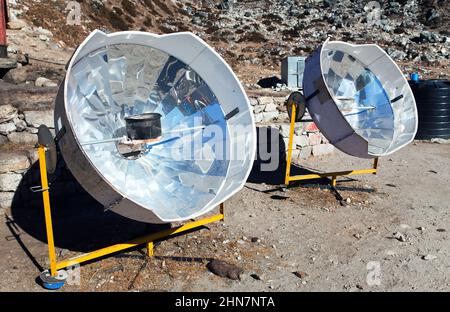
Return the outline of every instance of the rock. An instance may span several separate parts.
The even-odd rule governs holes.
[[[228,278],[234,280],[240,280],[240,276],[243,272],[243,269],[240,268],[235,265],[228,263],[224,261],[214,259],[207,264],[207,268],[213,273],[219,276]]]
[[[53,128],[54,126],[53,116],[53,112],[49,110],[45,110],[47,111],[25,111],[24,113],[25,119],[28,125],[37,128],[41,125],[43,124],[48,126],[49,128]]]
[[[303,135],[295,135],[294,138],[294,143],[298,146],[303,147],[307,146],[309,142],[308,137],[309,136]]]
[[[284,138],[288,138],[290,133],[290,125],[288,124],[283,124],[279,126],[279,130],[282,137]]]
[[[8,142],[9,141],[7,137],[8,136],[2,135],[0,133],[0,145],[2,145]]]
[[[406,238],[405,235],[399,232],[395,232],[393,235],[394,238],[401,242],[406,242]]]
[[[319,145],[321,143],[322,139],[320,133],[308,133],[308,141],[309,145],[315,146],[313,145]]]
[[[27,157],[23,154],[19,154],[11,152],[1,152],[0,155],[0,173],[5,173],[25,170],[28,169],[29,165],[30,165]]]
[[[11,105],[7,104],[8,105],[0,105],[0,123],[8,122],[8,121],[12,120],[18,116],[18,112],[16,108]]]
[[[48,79],[44,77],[38,77],[35,82],[35,86],[38,87],[57,87],[57,83],[54,82],[49,79]]]
[[[294,274],[294,275],[301,279],[303,279],[309,275],[305,272],[301,271],[296,271],[292,273]]]
[[[326,155],[334,153],[334,146],[331,144],[321,144],[317,145],[314,145],[312,148],[312,154],[315,156],[319,156]]]
[[[253,110],[255,114],[256,114],[260,113],[264,111],[264,106],[260,105],[255,105],[257,106],[254,106]]]
[[[253,243],[259,242],[259,238],[257,237],[252,237],[251,240],[252,244]]]
[[[450,139],[435,138],[431,139],[432,144],[433,143],[442,144],[450,144]]]
[[[7,135],[15,131],[16,130],[16,126],[15,126],[14,122],[7,122],[9,123],[4,123],[0,124],[0,134],[5,135]]]
[[[437,256],[429,254],[427,255],[425,255],[421,258],[424,260],[428,260],[426,261],[433,260],[437,259]]]
[[[270,103],[266,105],[264,109],[264,112],[273,112],[277,111],[277,105],[274,104],[274,103]]]
[[[249,98],[249,101],[251,106],[255,106],[258,105],[258,101],[257,98]]]
[[[20,30],[28,26],[26,22],[25,21],[20,19],[15,19],[17,20],[12,20],[8,22],[8,28],[11,30]]]
[[[254,115],[255,119],[255,123],[259,123],[262,122],[263,118],[263,116],[261,112],[260,114],[256,114]]]
[[[28,70],[26,66],[22,67],[20,67],[13,69],[12,69],[3,77],[3,81],[15,84],[19,84],[24,83],[26,82],[29,76]]]
[[[14,118],[13,121],[16,127],[16,131],[18,131],[20,132],[26,129],[27,127],[27,123],[23,120],[17,117],[18,118]]]
[[[255,273],[251,274],[250,273],[250,277],[251,277],[256,280],[261,281],[262,280],[261,276]]]
[[[39,35],[39,39],[42,41],[49,41],[49,38],[47,36],[43,35]]]
[[[19,185],[21,180],[22,180],[22,176],[21,174],[11,173],[4,173],[0,174],[0,191],[15,191]]]
[[[263,119],[262,121],[264,122],[268,122],[272,121],[279,116],[279,114],[276,110],[275,112],[266,112],[262,113]]]
[[[14,192],[0,192],[0,208],[3,209],[11,208],[13,200],[14,196]]]
[[[397,61],[401,61],[405,59],[407,56],[408,55],[404,52],[399,50],[393,49],[388,49],[388,53],[391,58]]]
[[[41,27],[38,27],[36,31],[41,35],[43,35],[49,37],[53,37],[53,33],[49,30],[45,29]]]
[[[26,145],[33,145],[37,144],[38,140],[38,139],[37,135],[32,133],[26,132],[14,132],[8,135],[9,142],[10,141],[15,144]]]
[[[306,159],[310,157],[312,153],[312,147],[310,146],[305,146],[300,149],[299,158],[302,159]]]
[[[35,148],[33,148],[26,151],[26,155],[29,160],[31,164],[33,164],[37,162],[39,158],[37,149]]]
[[[259,97],[258,100],[259,104],[265,107],[266,106],[270,104],[273,104],[273,99],[272,97],[262,96],[264,97]]]

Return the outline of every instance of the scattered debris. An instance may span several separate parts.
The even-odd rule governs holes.
[[[401,242],[406,242],[406,236],[403,234],[399,232],[395,232],[393,235],[394,238]]]
[[[424,260],[428,260],[426,261],[431,260],[437,259],[437,256],[429,254],[427,255],[425,255],[421,258]]]
[[[116,272],[123,272],[124,270],[124,266],[122,264],[118,264],[106,269],[104,269],[102,273],[108,274],[112,274]]]
[[[309,275],[305,272],[301,271],[296,271],[292,273],[294,274],[294,275],[301,279],[303,279]]]
[[[450,144],[450,139],[435,138],[431,139],[432,144],[433,143],[442,144]]]
[[[36,87],[57,87],[57,83],[54,82],[49,79],[48,79],[44,77],[38,77],[35,82]]]
[[[240,280],[240,276],[244,271],[240,268],[235,265],[220,260],[214,259],[207,264],[207,268],[213,273],[219,276],[228,278],[234,280]]]
[[[261,281],[262,280],[261,276],[257,275],[259,274],[254,273],[249,275],[251,276],[251,277],[256,280]]]
[[[260,241],[261,240],[257,237],[252,237],[251,240],[252,243],[255,243]]]

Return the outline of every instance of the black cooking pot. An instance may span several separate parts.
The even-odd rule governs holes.
[[[127,134],[128,138],[132,140],[142,140],[155,139],[161,136],[162,131],[161,128],[161,118],[162,116],[158,113],[143,113],[145,114],[136,115],[125,117]]]

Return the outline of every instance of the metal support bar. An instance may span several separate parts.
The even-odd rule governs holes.
[[[292,158],[293,143],[293,139],[295,127],[296,106],[292,105],[291,113],[290,128],[289,136],[288,151],[286,167],[285,181],[285,185],[288,186],[289,185],[290,177],[290,173]]]
[[[204,225],[218,221],[223,219],[222,213],[211,217],[202,219],[197,221],[190,222],[183,225],[166,230],[151,234],[129,241],[125,243],[121,243],[110,246],[66,260],[57,263],[56,267],[59,269],[65,268],[73,265],[78,264],[108,255],[145,244],[147,244],[147,248],[149,247],[148,243],[152,243],[156,240],[167,238],[176,234],[179,234]]]
[[[224,220],[224,203],[220,204],[219,209],[220,213],[212,216],[195,221],[189,222],[183,225],[147,235],[124,243],[120,243],[81,255],[70,259],[57,262],[54,241],[48,183],[46,166],[45,147],[39,144],[38,150],[43,199],[48,244],[48,248],[50,263],[50,272],[51,276],[56,276],[58,270],[74,265],[109,255],[121,251],[146,244],[147,248],[147,253],[150,258],[154,253],[154,241],[170,237],[217,221]]]
[[[46,229],[48,246],[50,265],[50,272],[51,276],[57,276],[57,266],[55,249],[54,242],[53,230],[51,213],[50,204],[49,189],[47,173],[45,151],[45,146],[39,144],[38,150],[39,162],[41,181],[41,185],[43,201],[45,218]]]
[[[354,175],[367,174],[377,174],[379,158],[378,157],[374,158],[372,168],[368,169],[354,170],[331,172],[321,173],[307,174],[292,176],[290,174],[292,162],[293,141],[294,137],[295,123],[295,105],[292,105],[292,110],[290,124],[289,141],[287,158],[285,178],[285,185],[288,186],[291,181],[298,181],[331,177],[331,186],[335,187],[337,183],[337,177],[340,176]]]
[[[154,253],[154,243],[152,242],[148,242],[147,245],[147,253],[149,257],[153,257]]]

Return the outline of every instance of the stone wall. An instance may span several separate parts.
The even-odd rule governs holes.
[[[17,108],[9,104],[0,106],[0,208],[6,208],[10,206],[16,191],[24,176],[29,170],[32,165],[37,161],[37,152],[34,146],[37,142],[37,133],[39,125],[44,124],[53,127],[53,110],[27,110],[21,111]],[[35,179],[37,183],[39,179]]]
[[[285,143],[286,150],[288,146],[290,124],[285,102],[290,93],[269,92],[266,94],[259,92],[249,94],[249,99],[254,111],[255,120],[258,126],[266,126],[278,129]],[[306,159],[311,156],[322,156],[334,153],[334,146],[330,144],[326,138],[322,135],[314,123],[310,121],[310,116],[306,113],[303,122],[296,123],[294,139],[293,160]]]
[[[0,209],[10,207],[17,189],[21,183],[23,184],[20,192],[22,197],[26,198],[29,191],[29,186],[40,185],[38,171],[30,175],[30,167],[37,162],[37,152],[36,148],[38,127],[43,123],[53,129],[53,110],[47,105],[17,105],[8,104],[0,106]],[[283,138],[285,147],[287,150],[290,125],[284,102],[289,94],[267,93],[260,92],[259,94],[249,94],[250,102],[253,108],[256,121],[258,126],[264,126],[276,129]],[[313,122],[296,123],[294,141],[293,160],[306,159],[311,156],[320,156],[333,153],[334,147],[322,136]],[[64,192],[73,192],[73,178],[65,170],[60,176],[66,175],[66,182],[70,187]],[[309,115],[304,117],[309,120]]]

